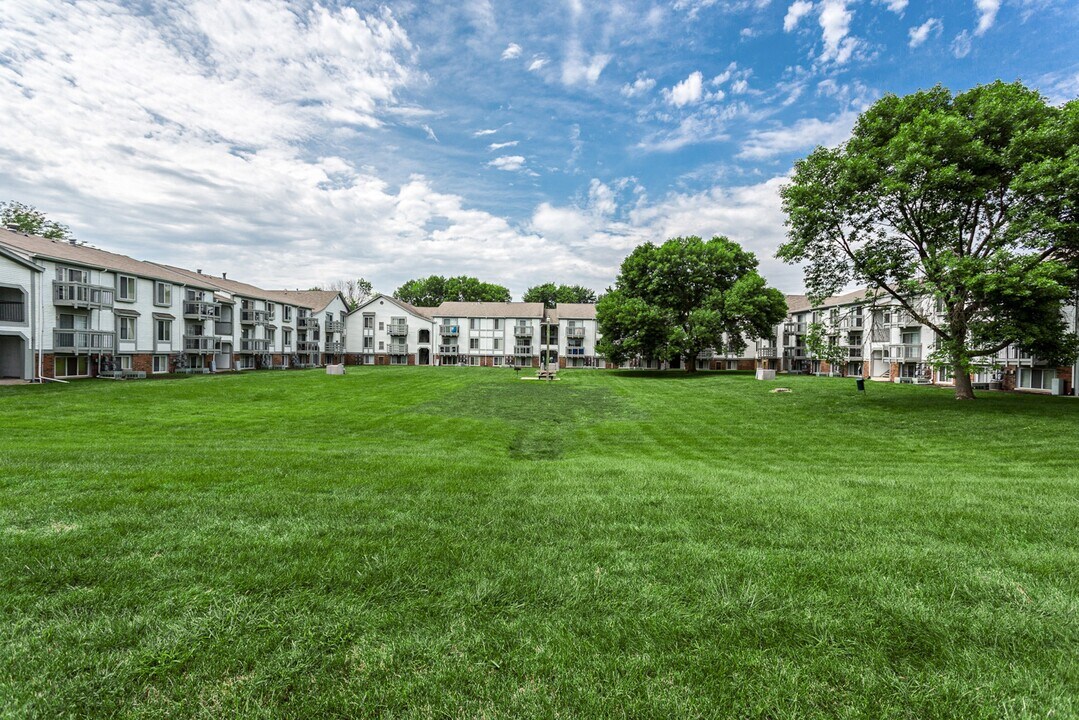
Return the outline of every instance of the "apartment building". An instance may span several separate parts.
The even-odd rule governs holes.
[[[2,229],[0,233],[0,376],[24,378],[126,377],[156,374],[287,366],[293,356],[285,352],[285,341],[298,335],[299,324],[289,318],[315,312],[335,312],[341,321],[346,306],[337,292],[332,299],[306,297],[293,303],[284,295],[189,270],[143,261],[69,241],[51,240]],[[304,358],[309,365],[326,360],[325,345],[321,344]]]

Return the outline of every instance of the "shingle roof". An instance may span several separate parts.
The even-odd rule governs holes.
[[[118,254],[81,244],[73,244],[64,240],[54,240],[23,234],[0,228],[0,243],[32,256],[37,257],[139,276],[145,278],[163,280],[173,283],[189,285],[206,289],[213,289],[213,285],[164,266],[153,263],[140,261],[125,255]]]
[[[267,295],[266,299],[306,307],[315,312],[321,312],[341,293],[331,290],[317,290],[299,291],[277,290],[275,291],[263,291]],[[346,311],[348,306],[346,301]]]
[[[788,313],[793,313],[800,312],[811,309],[812,305],[806,295],[786,295],[785,297],[788,308]]]
[[[557,317],[561,319],[596,319],[596,305],[593,303],[558,303],[556,307]]]
[[[519,318],[542,318],[544,314],[544,307],[543,303],[510,302],[506,303],[492,302],[445,302],[433,310],[434,316],[455,318],[462,317]]]
[[[235,295],[251,298],[280,302],[273,291],[267,290],[250,284],[235,280],[201,273],[183,268],[154,262],[153,264],[183,275],[196,281],[208,283],[213,287]]]

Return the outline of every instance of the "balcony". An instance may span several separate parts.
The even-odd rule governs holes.
[[[270,315],[267,311],[250,309],[242,309],[240,320],[241,324],[252,325],[265,325],[269,323],[270,319]]]
[[[581,357],[585,355],[585,348],[581,347],[566,347],[566,356],[571,357]]]
[[[439,345],[439,354],[444,355],[455,355],[459,352],[458,345]]]
[[[74,329],[53,329],[53,348],[54,352],[89,353],[111,353],[115,347],[115,333],[103,331]]]
[[[318,329],[320,325],[318,317],[313,316],[299,316],[297,319],[297,327],[301,330],[305,330]]]
[[[572,327],[567,327],[565,333],[566,338],[580,339],[585,337],[585,329],[582,325],[581,327],[576,326]]]
[[[533,337],[534,329],[532,325],[516,325],[514,328],[514,335],[517,337],[525,337],[529,338]]]
[[[784,332],[790,334],[805,334],[807,330],[807,324],[803,322],[802,323],[794,322],[789,322],[784,324]]]
[[[184,316],[186,319],[199,320],[205,320],[216,319],[220,313],[220,307],[216,302],[196,301],[185,301],[184,306]]]
[[[303,353],[320,352],[320,343],[317,341],[305,341],[297,341],[297,351]]]
[[[771,358],[773,359],[777,357],[777,347],[758,347],[757,350],[757,357],[763,359],[767,359]]]
[[[440,327],[440,334],[444,337],[457,337],[459,334],[459,325],[443,324]]]
[[[344,343],[339,341],[326,341],[324,351],[328,353],[340,354],[344,352]]]
[[[215,352],[219,344],[219,340],[216,336],[194,335],[187,335],[183,335],[184,351],[199,353],[211,353]]]
[[[895,311],[891,313],[890,320],[887,324],[893,327],[905,327],[919,324],[908,311]]]
[[[388,344],[387,352],[392,355],[403,355],[408,353],[408,347],[406,343],[394,343],[392,342]]]
[[[22,323],[26,321],[26,303],[21,300],[0,300],[0,323]]]
[[[844,317],[840,324],[841,327],[845,329],[856,329],[864,327],[864,316],[847,316],[849,317]]]
[[[533,353],[533,349],[531,345],[526,345],[524,346],[515,346],[513,352],[514,355],[523,356],[531,356]]]
[[[861,359],[863,355],[863,351],[860,345],[856,347],[850,346],[847,347],[848,353],[848,358],[855,359]]]
[[[264,353],[268,351],[270,342],[266,339],[246,338],[241,338],[239,342],[240,344],[239,352],[244,353]]]
[[[806,350],[804,347],[792,347],[784,349],[784,357],[792,359],[803,359],[807,357]]]
[[[62,306],[85,308],[110,308],[114,305],[115,290],[111,287],[92,285],[85,283],[53,280],[53,301],[55,305]]]
[[[891,345],[889,349],[889,359],[900,362],[905,362],[920,361],[921,357],[921,344],[900,344],[898,345]]]
[[[345,325],[344,321],[337,320],[335,321],[327,321],[325,327],[325,333],[343,333],[345,329]]]
[[[391,336],[406,336],[408,331],[407,323],[397,323],[391,322],[387,327],[388,334]]]

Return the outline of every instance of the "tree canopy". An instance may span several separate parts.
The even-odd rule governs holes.
[[[748,339],[773,336],[775,326],[787,315],[785,297],[777,290],[769,287],[757,271],[757,258],[724,236],[705,241],[698,237],[677,237],[658,245],[647,243],[639,246],[623,261],[615,286],[597,303],[597,317],[602,338],[596,349],[616,364],[636,356],[657,360],[684,359],[686,371],[694,371],[696,356],[704,349],[728,347],[737,352],[744,350]]]
[[[14,227],[20,232],[51,239],[58,239],[69,240],[75,238],[68,226],[49,219],[45,214],[34,207],[15,201],[0,202],[0,224],[4,227]]]
[[[1049,362],[1063,363],[1074,357],[1076,340],[1062,321],[1062,306],[1074,290],[1079,249],[1079,100],[1057,107],[1021,84],[997,82],[954,95],[940,86],[902,97],[887,95],[860,115],[850,139],[838,149],[819,148],[796,164],[792,182],[782,190],[789,239],[777,252],[784,261],[803,264],[810,297],[823,298],[854,282],[870,286],[903,307],[938,336],[932,362],[954,368],[957,398],[973,398],[969,372],[1008,345],[1017,344]]]
[[[548,308],[553,308],[559,303],[595,303],[597,298],[594,291],[583,286],[575,285],[556,284],[551,281],[528,288],[522,298],[524,302],[541,302]]]
[[[333,282],[329,285],[329,289],[340,292],[344,297],[350,311],[355,309],[373,295],[373,287],[372,282],[363,278],[358,279],[338,280]]]
[[[475,277],[461,276],[449,278],[433,275],[428,277],[410,280],[398,287],[393,294],[395,298],[420,307],[433,307],[447,301],[476,302],[509,302],[511,298],[510,291],[506,287],[481,281]]]

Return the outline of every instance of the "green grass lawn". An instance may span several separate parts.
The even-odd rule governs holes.
[[[1079,716],[1079,401],[984,392],[976,403],[956,403],[945,389],[874,384],[860,397],[852,380],[791,378],[765,384],[745,375],[566,372],[558,383],[519,382],[509,370],[350,367],[345,378],[300,371],[139,382],[90,381],[63,386],[0,388],[0,717],[487,717],[990,718]]]

